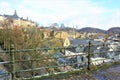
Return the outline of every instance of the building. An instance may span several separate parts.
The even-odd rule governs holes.
[[[20,18],[17,14],[16,9],[13,15],[8,15],[4,14],[3,16],[7,18],[8,19],[19,19]]]
[[[0,22],[3,22],[5,19],[5,17],[1,15],[0,16]]]
[[[63,31],[57,31],[56,33],[55,31],[54,37],[57,38],[64,39],[69,37],[69,34],[67,32]]]
[[[30,20],[27,19],[29,18],[25,19],[24,19],[20,17],[17,15],[17,12],[16,9],[13,15],[9,15],[3,14],[5,15],[0,15],[0,21],[1,23],[5,21],[6,20],[11,21],[9,22],[13,24],[11,25],[9,26],[16,26],[22,28],[24,28],[36,26],[36,23]]]

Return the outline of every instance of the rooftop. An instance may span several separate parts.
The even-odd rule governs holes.
[[[6,15],[6,14],[3,16],[9,19],[16,19],[20,18],[17,14],[16,9],[13,15]]]

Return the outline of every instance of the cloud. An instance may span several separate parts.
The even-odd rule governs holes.
[[[0,3],[0,14],[5,14],[9,12],[10,12],[11,15],[12,10],[10,8],[10,4],[7,2],[3,2],[5,1],[1,2]]]
[[[80,27],[78,28],[87,27],[85,26],[96,27],[106,29],[107,29],[112,26],[120,26],[120,22],[119,24],[120,18],[120,13],[119,9],[110,8],[106,7],[107,4],[103,6],[104,5],[101,5],[100,1],[98,2],[93,1],[95,0],[26,0],[16,1],[16,3],[13,7],[13,2],[11,2],[16,0],[12,0],[7,2],[4,1],[0,3],[0,12],[4,13],[8,13],[8,12],[13,14],[15,8],[17,11],[19,16],[25,18],[29,17],[29,19],[30,19],[39,23],[39,24],[46,25],[56,22],[60,23],[64,23],[70,26],[77,25]],[[102,4],[103,2],[103,0],[102,0]],[[111,2],[110,0],[109,2]],[[5,9],[2,9],[3,8]]]
[[[116,27],[118,27],[119,26],[120,28],[120,10],[117,10],[112,14],[113,15],[108,18],[109,20],[108,19],[109,23],[108,21],[109,25],[109,26]]]
[[[0,5],[3,6],[8,6],[10,5],[6,2],[1,2]]]

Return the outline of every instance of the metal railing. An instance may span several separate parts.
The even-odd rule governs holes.
[[[81,46],[69,47],[65,48],[65,47],[45,48],[42,48],[28,49],[14,50],[14,46],[12,45],[11,44],[10,50],[2,51],[0,51],[0,55],[3,54],[5,55],[1,57],[0,57],[2,60],[0,63],[2,65],[5,67],[6,67],[6,72],[4,72],[0,73],[0,75],[4,75],[5,73],[5,77],[10,78],[7,80],[31,79],[40,78],[44,76],[52,76],[60,74],[69,72],[70,71],[80,70],[81,68],[85,67],[89,70],[91,70],[91,67],[90,67],[93,63],[92,59],[94,54],[100,54],[107,53],[108,51],[108,50],[93,54],[93,48],[91,47],[96,46],[95,44],[94,46],[90,41],[88,44],[89,45],[85,45],[88,49],[81,51],[83,52],[77,53],[72,53],[75,55],[69,54],[71,55],[66,55],[66,51],[67,49],[71,49],[76,48]],[[98,60],[97,59],[93,61],[98,61],[98,63],[99,64],[107,62],[106,59],[108,59],[108,58],[104,58],[103,59],[104,55],[102,55],[102,58]],[[104,45],[97,45],[97,46],[100,46],[105,47]],[[111,61],[114,59],[109,58],[110,59],[109,63]],[[94,65],[98,65],[97,64],[94,63]],[[118,51],[119,53],[120,56],[120,51]],[[99,62],[100,60],[102,62]],[[84,53],[86,54],[83,54]],[[87,60],[84,60],[85,59]]]

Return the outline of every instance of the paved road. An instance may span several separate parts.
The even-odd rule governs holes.
[[[99,72],[98,73],[96,76],[97,79],[100,80],[120,80],[120,65],[119,65],[117,66],[116,66],[109,68],[106,70]]]

